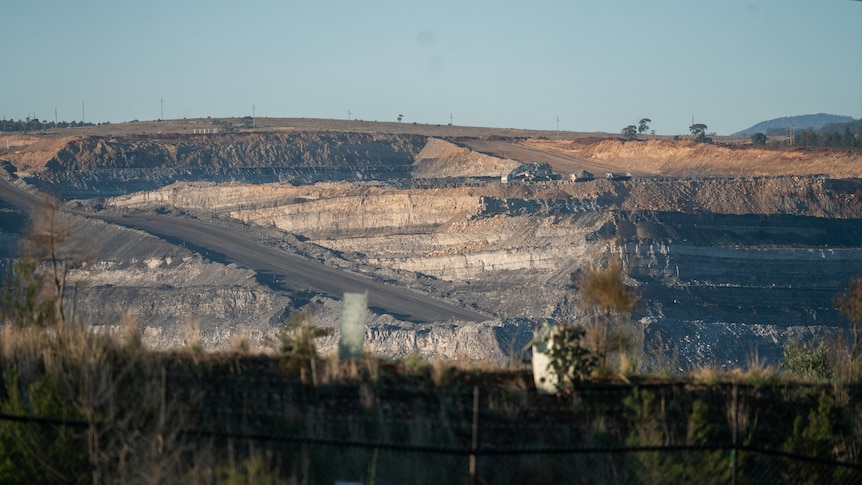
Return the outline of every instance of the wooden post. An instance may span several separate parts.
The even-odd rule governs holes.
[[[734,383],[732,392],[733,408],[732,439],[731,468],[732,466],[732,485],[737,485],[738,461],[738,410],[739,406],[738,391],[738,384]]]
[[[477,464],[477,456],[475,452],[478,448],[479,440],[478,432],[479,408],[479,389],[477,384],[473,390],[473,410],[472,433],[472,439],[471,450],[474,452],[470,454],[469,466],[470,480],[471,485],[475,485],[478,484]]]

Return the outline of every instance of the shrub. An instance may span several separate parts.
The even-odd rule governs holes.
[[[848,286],[834,301],[835,308],[850,321],[853,338],[853,342],[851,348],[851,359],[855,361],[859,357],[860,347],[860,340],[862,340],[862,277],[854,277]]]
[[[809,381],[827,380],[831,378],[831,370],[828,361],[827,349],[825,344],[822,340],[816,343],[812,342],[805,342],[800,339],[788,339],[785,343],[783,350],[783,359],[781,366],[786,372],[796,377]]]
[[[751,136],[752,143],[756,145],[765,145],[767,141],[767,136],[763,133],[758,132],[752,135]]]
[[[612,261],[607,267],[594,269],[578,277],[571,276],[579,293],[580,299],[587,313],[591,315],[591,322],[585,334],[587,345],[598,358],[601,368],[607,372],[611,353],[619,356],[633,348],[638,339],[634,328],[629,325],[629,315],[640,300],[633,290],[625,283],[622,262]]]
[[[24,257],[14,262],[4,281],[2,296],[0,303],[0,316],[5,322],[21,327],[45,327],[53,324],[55,320],[55,306],[53,300],[46,297],[44,276],[38,270],[38,260],[31,257]]]
[[[574,384],[588,378],[599,363],[598,357],[581,344],[586,333],[585,328],[569,323],[563,323],[553,328],[548,337],[551,343],[548,347],[549,367],[557,378],[557,385],[560,390],[571,389]]]

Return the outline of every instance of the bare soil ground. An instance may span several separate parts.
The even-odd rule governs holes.
[[[825,175],[844,178],[862,176],[862,151],[851,149],[740,145],[728,144],[703,144],[685,140],[660,140],[626,141],[613,138],[587,137],[573,140],[549,140],[545,139],[511,140],[488,139],[460,140],[466,145],[480,152],[517,159],[526,162],[548,162],[558,173],[574,173],[583,168],[601,177],[608,172],[626,172],[635,176],[716,177],[776,176],[783,175]]]
[[[193,134],[197,130],[215,130],[211,132],[235,131],[239,132],[292,130],[303,131],[341,131],[400,134],[416,134],[439,137],[481,137],[485,136],[537,138],[542,137],[549,138],[558,136],[556,131],[531,130],[511,128],[478,127],[438,124],[426,124],[402,122],[385,122],[366,120],[317,119],[311,118],[255,118],[253,128],[250,119],[234,118],[205,118],[201,119],[166,120],[162,121],[140,121],[75,128],[55,129],[27,134],[40,137],[87,136],[114,136],[172,134]],[[572,139],[584,137],[607,137],[612,135],[597,133],[558,132],[561,139]],[[4,134],[3,145],[5,149],[5,137],[20,137],[17,133]]]

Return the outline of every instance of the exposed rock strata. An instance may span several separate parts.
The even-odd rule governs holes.
[[[862,180],[793,177],[773,178],[633,181],[629,182],[550,183],[516,186],[492,185],[418,191],[399,189],[384,184],[244,187],[244,207],[232,211],[221,205],[217,211],[250,223],[277,227],[363,263],[373,274],[400,277],[412,273],[431,276],[439,282],[425,289],[505,317],[573,319],[581,318],[569,286],[571,274],[614,256],[624,261],[645,302],[636,314],[647,335],[664,335],[668,340],[665,350],[676,355],[683,367],[708,362],[740,366],[756,350],[762,359],[778,360],[781,342],[788,335],[839,325],[830,300],[852,275],[862,272],[862,208],[859,203]],[[183,210],[200,211],[222,199],[226,187],[184,185],[107,201],[112,205],[141,207],[143,197],[158,205],[181,200]],[[196,193],[197,206],[181,193]]]
[[[71,198],[118,197],[86,204],[120,209],[180,211],[246,223],[280,236],[279,247],[334,265],[398,283],[498,315],[498,320],[480,325],[452,322],[417,326],[383,315],[372,315],[366,344],[384,355],[422,355],[505,361],[508,351],[521,348],[534,324],[548,318],[559,320],[583,318],[569,284],[570,275],[615,256],[623,260],[644,302],[635,315],[652,350],[660,348],[684,367],[704,364],[743,365],[753,352],[774,364],[786,336],[833,332],[841,325],[830,300],[851,276],[862,273],[862,183],[858,178],[835,179],[834,175],[858,176],[858,155],[830,152],[819,158],[792,150],[760,150],[656,141],[631,143],[608,140],[597,143],[519,140],[522,144],[624,167],[635,163],[642,172],[689,178],[500,185],[499,176],[518,164],[422,136],[284,132],[280,133],[111,138],[85,137],[34,143],[16,155],[18,173],[36,185]],[[147,325],[147,337],[163,346],[183,345],[188,338],[180,323],[195,314],[205,346],[225,346],[240,332],[262,345],[299,299],[254,280],[250,271],[198,258],[187,251],[132,232],[123,235],[102,228],[86,237],[99,242],[100,260],[76,275],[92,282],[78,289],[78,315],[113,322],[130,309]],[[339,314],[337,301],[303,296],[320,325],[335,325]],[[833,176],[749,177],[756,174],[828,173]],[[734,176],[730,178],[690,178],[692,174]],[[322,342],[323,349],[334,349],[334,339]]]
[[[19,168],[32,184],[68,198],[89,198],[101,196],[125,194],[179,181],[243,181],[253,183],[263,183],[276,181],[306,183],[323,180],[347,180],[399,178],[410,178],[413,162],[428,140],[424,137],[412,135],[389,135],[349,133],[274,132],[262,134],[168,135],[160,137],[131,136],[118,139],[103,137],[81,137],[64,139],[61,147],[29,147],[34,156],[19,155]]]

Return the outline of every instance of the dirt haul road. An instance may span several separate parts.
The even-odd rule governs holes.
[[[461,138],[454,141],[478,152],[503,158],[517,160],[522,163],[533,163],[544,162],[549,164],[556,173],[564,174],[569,173],[576,173],[582,170],[586,170],[598,177],[603,177],[607,173],[619,172],[622,168],[617,165],[606,164],[599,162],[576,157],[556,152],[547,151],[532,147],[524,146],[516,141],[468,138]],[[628,168],[624,171],[638,177],[649,176],[654,174]]]
[[[270,273],[287,287],[298,290],[326,294],[339,300],[345,292],[368,292],[369,305],[373,311],[390,314],[402,320],[417,322],[429,322],[454,320],[467,321],[486,321],[488,316],[434,299],[409,290],[384,284],[288,253],[275,248],[261,245],[253,238],[236,230],[200,221],[165,215],[145,214],[97,215],[105,221],[137,229],[178,242],[182,242],[222,256],[229,261],[263,273]],[[0,199],[21,210],[31,210],[40,201],[37,197],[12,185],[4,180],[0,180]]]

